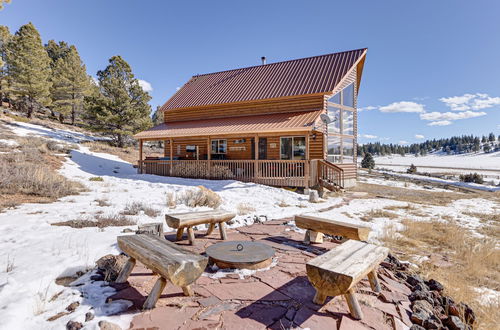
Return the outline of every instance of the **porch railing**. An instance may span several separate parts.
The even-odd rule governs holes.
[[[203,179],[232,179],[247,182],[252,182],[275,186],[287,186],[308,187],[310,178],[309,173],[309,162],[304,160],[170,160],[144,160],[139,162],[139,173],[166,176]]]
[[[344,185],[344,173],[343,169],[339,167],[334,164],[324,160],[316,160],[317,164],[316,166],[311,166],[314,168],[316,180],[316,184],[322,185],[328,188],[332,186],[343,187]]]

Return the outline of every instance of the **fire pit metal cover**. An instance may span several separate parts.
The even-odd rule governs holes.
[[[265,268],[270,264],[275,253],[273,248],[263,243],[247,241],[228,241],[214,244],[207,248],[206,253],[209,257],[211,262],[213,262],[220,268],[237,268],[254,269]]]

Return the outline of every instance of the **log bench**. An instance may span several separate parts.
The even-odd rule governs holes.
[[[306,244],[313,243],[323,243],[323,234],[342,236],[346,238],[355,240],[366,241],[371,230],[369,227],[363,226],[341,221],[337,221],[325,218],[306,215],[296,215],[294,219],[297,227],[307,230],[305,236],[304,241]]]
[[[152,309],[155,305],[165,287],[168,279],[174,284],[181,287],[185,295],[189,296],[193,295],[190,285],[196,281],[201,275],[205,269],[208,262],[208,258],[191,252],[180,247],[175,244],[157,236],[145,234],[122,236],[117,237],[118,247],[130,257],[117,278],[116,283],[125,283],[137,261],[141,262],[149,269],[159,276],[144,304],[142,309]]]
[[[201,224],[208,224],[209,226],[206,235],[210,235],[213,231],[216,224],[218,224],[222,241],[227,239],[225,223],[235,217],[234,213],[218,210],[211,210],[209,211],[193,212],[170,214],[165,215],[168,227],[177,229],[176,241],[182,240],[184,229],[187,228],[188,238],[190,244],[194,244],[195,237],[194,232],[192,227]]]
[[[316,294],[313,300],[315,304],[323,305],[328,296],[334,297],[339,295],[343,295],[347,302],[352,317],[356,319],[361,319],[363,315],[357,300],[354,294],[354,287],[363,277],[367,276],[372,290],[376,292],[380,292],[380,285],[377,278],[376,270],[380,263],[387,257],[389,250],[388,248],[378,246],[354,240],[349,240],[326,253],[311,260],[306,264],[307,275],[309,280],[316,290]]]

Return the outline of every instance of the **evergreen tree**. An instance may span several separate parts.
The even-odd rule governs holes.
[[[407,173],[412,174],[418,173],[417,172],[417,167],[413,164],[412,163],[408,169],[407,168]]]
[[[483,146],[483,150],[485,153],[489,153],[491,151],[491,147],[489,143],[485,143]]]
[[[8,44],[7,55],[7,69],[9,73],[9,78],[11,82],[11,86],[9,87],[13,94],[20,98],[21,107],[26,107],[28,119],[32,116],[35,105],[50,105],[50,88],[51,84],[49,80],[51,72],[50,65],[50,60],[43,46],[40,35],[32,23],[28,23],[20,28]]]
[[[154,113],[153,112],[152,119],[153,125],[157,126],[158,125],[162,124],[164,121],[163,112],[160,111],[161,106],[157,106],[157,108]]]
[[[495,135],[492,133],[490,133],[488,139],[490,142],[494,142],[495,140]]]
[[[67,52],[57,59],[53,68],[51,95],[54,109],[59,112],[59,121],[63,122],[65,116],[71,115],[71,124],[74,125],[77,114],[81,113],[84,97],[89,94],[90,86],[90,77],[87,75],[85,66],[81,60],[75,46],[71,46]]]
[[[10,0],[0,0],[0,10],[4,9],[3,8],[3,4],[5,3],[9,3],[12,1]]]
[[[119,56],[114,56],[109,60],[109,64],[106,69],[97,73],[99,93],[94,89],[94,94],[86,99],[87,110],[87,116],[91,128],[109,135],[113,138],[115,143],[120,147],[124,146],[126,137],[151,126],[151,106],[147,103],[151,98],[148,93],[143,90],[134,76],[131,68],[127,62]]]
[[[364,168],[373,169],[375,166],[375,162],[371,153],[366,153],[361,163],[361,167]]]
[[[9,30],[7,26],[0,26],[0,105],[4,98],[8,98],[8,79],[7,62],[6,64],[7,58],[7,47],[9,42],[12,37]]]

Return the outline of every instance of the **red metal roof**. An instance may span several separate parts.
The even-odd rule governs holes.
[[[331,92],[341,80],[365,53],[367,49],[358,49],[349,51],[268,64],[194,76],[163,105],[161,110],[220,104],[246,101],[267,99],[301,95]]]
[[[145,131],[138,133],[134,137],[138,139],[151,139],[177,137],[185,137],[215,135],[240,134],[244,136],[245,133],[261,133],[305,131],[312,130],[321,110],[315,111],[292,113],[281,113],[265,115],[222,118],[203,120],[188,121],[164,123]]]

